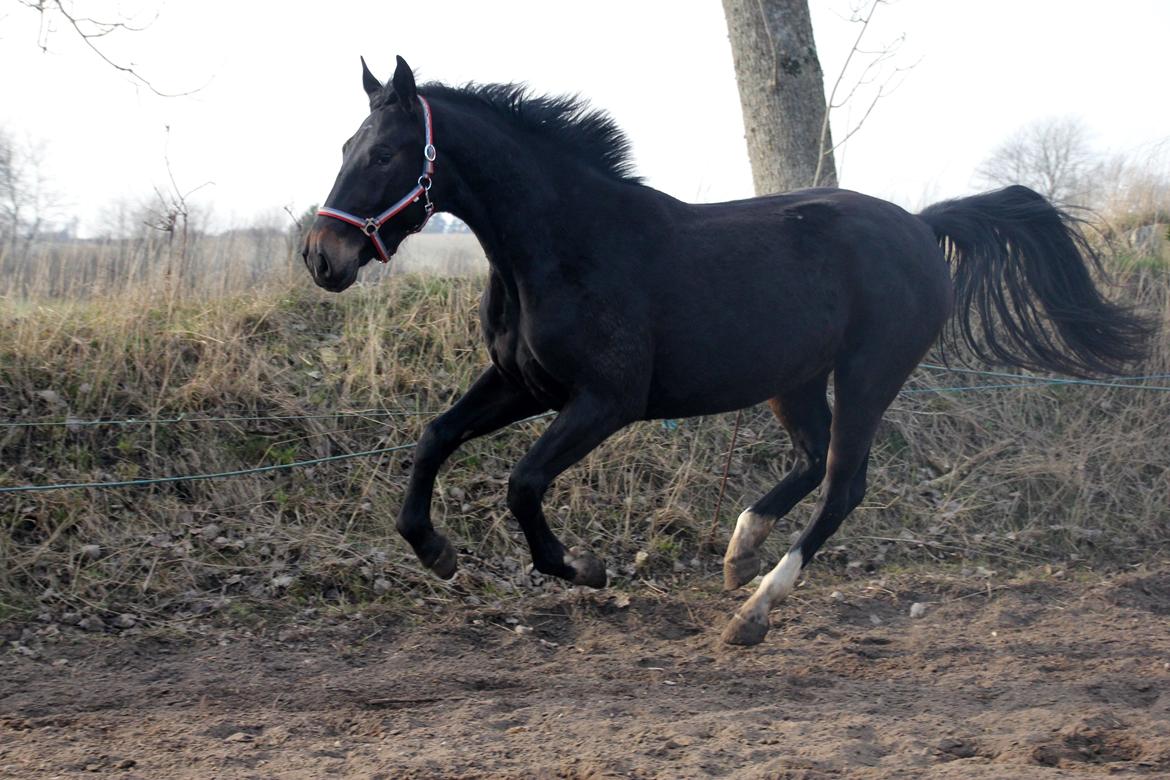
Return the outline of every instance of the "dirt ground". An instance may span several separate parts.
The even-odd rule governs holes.
[[[719,646],[718,629],[747,592],[726,595],[695,589],[664,593],[572,590],[517,602],[505,610],[453,605],[435,617],[336,616],[292,624],[217,625],[185,635],[164,627],[131,635],[87,635],[75,629],[30,655],[7,647],[0,659],[0,777],[235,778],[698,778],[1015,778],[1170,777],[1170,567],[1109,576],[1033,577],[1004,582],[910,574],[874,581],[809,583],[772,616],[773,629],[763,645],[748,649]],[[927,604],[924,616],[910,617],[914,602]]]

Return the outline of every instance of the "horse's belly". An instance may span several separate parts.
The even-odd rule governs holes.
[[[654,370],[647,417],[680,417],[722,412],[757,404],[830,370],[842,349],[852,313],[854,294],[844,258],[819,256],[794,258],[766,247],[741,250],[733,264],[721,265],[713,261],[688,266],[677,274],[677,292],[657,301]]]
[[[759,332],[713,343],[703,341],[664,346],[657,355],[647,407],[646,418],[674,418],[719,413],[757,404],[830,371],[843,343],[839,325],[802,329],[800,338],[777,331]]]

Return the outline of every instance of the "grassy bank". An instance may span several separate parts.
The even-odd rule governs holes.
[[[0,318],[0,421],[58,421],[64,425],[0,428],[0,486],[139,479],[285,464],[412,443],[429,417],[448,406],[485,365],[475,306],[483,279],[403,275],[333,297],[312,288],[295,272],[212,295],[196,295],[142,282],[96,295],[10,298]],[[295,606],[441,598],[455,586],[484,601],[561,585],[532,580],[522,539],[503,506],[508,470],[547,422],[536,420],[463,447],[440,478],[433,515],[465,553],[466,578],[452,587],[424,575],[392,529],[410,463],[409,450],[221,480],[0,495],[0,608],[11,617],[43,615],[108,624],[119,615],[174,617],[266,605]],[[824,553],[823,564],[860,577],[915,562],[998,571],[1027,566],[1121,566],[1163,555],[1170,537],[1170,392],[1073,384],[1002,388],[1002,379],[922,369],[888,413],[873,454],[869,495]],[[763,407],[745,411],[718,524],[712,522],[734,416],[634,424],[560,479],[546,501],[551,522],[567,542],[584,543],[603,555],[617,577],[717,586],[718,552],[738,511],[776,483],[788,466],[787,438]],[[1125,295],[1168,322],[1167,279],[1162,268],[1136,267],[1126,279]],[[809,516],[808,500],[776,530],[768,548],[774,561]],[[1170,373],[1165,334],[1153,359],[1140,373]],[[176,420],[171,422],[89,425],[93,420]],[[973,386],[960,392],[932,392],[941,386]]]

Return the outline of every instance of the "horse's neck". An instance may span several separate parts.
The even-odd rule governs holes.
[[[440,155],[450,160],[458,178],[447,203],[437,204],[466,223],[478,238],[490,261],[507,273],[522,272],[526,263],[540,262],[549,249],[548,233],[555,223],[560,234],[572,226],[564,223],[572,217],[567,193],[574,189],[563,179],[571,177],[571,166],[548,166],[502,120],[478,117],[464,126],[453,128],[446,144],[440,148]],[[435,175],[437,182],[443,175],[438,166]]]

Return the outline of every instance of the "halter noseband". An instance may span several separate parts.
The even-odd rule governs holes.
[[[390,256],[379,235],[380,228],[392,218],[404,210],[408,206],[422,198],[424,202],[425,216],[421,223],[408,232],[412,234],[421,231],[434,212],[434,206],[429,195],[436,156],[436,150],[434,145],[430,107],[426,99],[419,94],[418,99],[422,107],[425,130],[425,144],[423,148],[424,165],[415,187],[400,200],[377,216],[364,219],[355,215],[329,207],[322,207],[317,211],[318,215],[337,219],[359,228],[370,238],[376,249],[380,262],[389,264]]]

